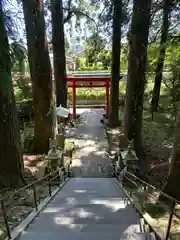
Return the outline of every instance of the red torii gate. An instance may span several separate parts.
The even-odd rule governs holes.
[[[76,116],[76,88],[100,88],[105,87],[106,91],[106,113],[108,116],[109,108],[109,99],[110,95],[109,91],[110,85],[111,77],[78,77],[69,77],[71,76],[67,77],[68,83],[68,87],[71,87],[72,89],[72,94],[73,112],[73,117],[75,120]]]

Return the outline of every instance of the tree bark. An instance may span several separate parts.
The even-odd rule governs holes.
[[[164,188],[164,192],[180,201],[180,187],[179,189],[180,183],[180,104],[179,106],[176,118],[175,137],[172,150],[171,159],[169,163],[169,172],[167,182]]]
[[[136,153],[139,157],[141,153],[141,134],[142,122],[143,104],[145,81],[145,75],[147,59],[147,50],[149,30],[150,18],[151,0],[143,1],[145,0],[134,0],[133,11],[132,23],[130,37],[130,46],[128,70],[127,83],[125,102],[124,130],[125,136],[130,140],[134,139]]]
[[[15,99],[13,89],[11,71],[11,66],[8,39],[4,24],[4,16],[2,6],[2,0],[0,2],[0,50],[1,48],[0,55],[0,187],[13,187],[17,185],[22,184],[23,180],[23,162],[21,150],[20,137],[20,132],[15,103]]]
[[[22,58],[19,62],[19,69],[21,76],[23,76],[25,72],[25,60],[23,59]]]
[[[112,54],[112,63],[111,72],[112,78],[111,82],[110,95],[110,107],[108,117],[108,122],[109,126],[114,127],[118,126],[119,124],[119,90],[120,70],[120,63],[121,35],[122,7],[122,1],[120,0],[114,0],[114,4],[113,23],[113,35]]]
[[[58,107],[61,103],[61,106],[66,107],[67,105],[67,85],[66,66],[65,47],[64,30],[63,15],[63,11],[62,0],[51,0],[52,23],[52,36],[53,54],[54,74],[56,86],[56,103]]]
[[[154,86],[152,94],[151,108],[152,112],[157,112],[158,108],[160,93],[162,78],[163,69],[165,57],[167,44],[168,37],[169,21],[169,17],[171,9],[170,5],[170,1],[172,0],[164,0],[163,13],[163,23],[161,37],[160,46],[160,50],[156,68],[155,73],[155,79]]]
[[[23,0],[23,7],[26,29],[27,40],[28,50],[28,57],[31,76],[32,81],[33,97],[35,119],[34,120],[35,125],[34,132],[35,130],[34,143],[34,152],[39,153],[47,153],[49,148],[49,140],[53,135],[53,126],[52,103],[53,105],[52,96],[52,75],[47,42],[45,28],[44,11],[43,4],[43,0]]]

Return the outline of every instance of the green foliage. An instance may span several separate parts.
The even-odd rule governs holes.
[[[65,141],[65,149],[68,149],[66,150],[72,149],[72,151],[75,147],[75,146],[74,142],[71,141],[67,139]]]
[[[163,207],[165,206],[159,203],[147,203],[146,206],[146,211],[148,212],[150,216],[156,219],[157,219],[165,215],[166,211],[165,207]]]
[[[102,66],[98,66],[92,65],[94,66],[82,66],[78,69],[84,71],[89,71],[100,70],[104,70],[104,67]],[[110,69],[109,67],[108,69]]]
[[[66,36],[65,39],[65,49],[68,50],[69,50],[70,46],[70,43],[68,39],[67,38]]]
[[[159,45],[156,43],[152,43],[154,44],[150,44],[148,48],[148,59],[147,70],[148,72],[152,71],[151,72],[155,71],[155,69],[156,65],[159,52]]]
[[[29,127],[25,129],[24,134],[24,149],[26,149],[26,151],[31,152],[32,152],[33,148],[34,133],[34,129],[33,127]]]
[[[102,11],[101,12],[98,16],[99,21],[98,22],[99,29],[102,31],[106,38],[108,37],[112,37],[112,28],[113,10],[113,1],[111,0],[96,0],[96,2],[101,3],[102,7]],[[128,25],[131,18],[130,16],[131,12],[131,8],[129,8],[129,3],[131,4],[129,0],[123,0],[122,3],[122,18],[121,16],[122,22],[122,33],[123,37],[126,33],[127,34]],[[94,0],[91,0],[91,2],[94,2]]]
[[[17,66],[17,65],[19,66],[19,70],[20,72],[24,72],[24,61],[26,60],[27,56],[27,51],[23,43],[21,42],[23,41],[16,42],[18,41],[15,41],[10,44],[10,53],[12,66]]]
[[[126,82],[124,81],[120,81],[119,88],[120,86],[120,88],[119,92],[120,90],[120,96],[123,96],[124,98],[126,91]]]
[[[105,49],[100,52],[99,53],[97,57],[98,63],[99,61],[102,65],[102,69],[104,70],[108,70],[110,68],[111,64],[111,52]]]
[[[169,105],[170,111],[171,109],[171,113],[175,118],[177,106],[180,100],[180,46],[178,41],[173,42],[171,41],[167,49],[165,63],[165,69],[169,71],[168,72],[165,76],[164,75],[163,82],[165,85],[167,90],[167,94],[169,95],[171,99]]]
[[[105,47],[105,43],[102,37],[95,33],[94,34],[90,36],[90,37],[86,39],[85,50],[86,64],[87,66],[91,66],[95,64],[96,65],[98,61],[98,55],[103,51]]]
[[[173,118],[173,120],[176,114],[177,104],[179,103],[180,99],[180,56],[179,35],[176,35],[167,43],[166,54],[164,65],[162,82],[161,86],[160,97],[159,106],[160,106],[159,110],[162,110],[167,112],[170,113]],[[158,43],[153,43],[149,45],[148,52],[148,64],[146,78],[147,76],[147,82],[145,92],[145,96],[148,96],[149,101],[151,101],[151,95],[154,83],[155,74],[154,76],[154,74],[157,62],[157,60],[159,52],[159,47]],[[146,106],[146,101],[145,104]]]
[[[105,100],[106,96],[106,93],[105,88],[100,88],[92,89],[84,88],[80,88],[76,90],[76,96],[77,100]],[[119,98],[122,99],[124,98],[126,90],[126,85],[125,81],[121,81],[120,84],[120,94]],[[68,90],[69,94],[70,99],[72,95],[72,89],[70,89]]]
[[[155,116],[154,121],[152,121],[151,113],[148,111],[144,111],[143,114],[144,123],[144,127],[148,133],[149,137],[153,141],[155,141],[153,145],[156,144],[158,140],[158,146],[160,144],[172,145],[173,135],[174,122],[169,113],[156,113]]]
[[[23,100],[32,98],[32,92],[31,81],[30,77],[20,76],[19,75],[17,79],[14,79],[14,89],[15,97],[16,101],[21,101]]]
[[[121,60],[120,64],[120,68],[121,72],[126,72],[128,68],[128,56],[129,48],[127,44],[122,44],[121,49],[121,57],[120,62]]]
[[[86,89],[80,88],[82,89],[77,89],[77,95],[76,93],[77,99],[78,100],[105,100],[105,91],[104,87],[102,90],[101,88],[97,89]]]
[[[81,60],[80,57],[76,57],[76,69],[80,69],[81,64]]]
[[[19,100],[21,101],[16,101],[17,104],[23,104],[26,103],[24,104],[28,103],[32,104],[33,103],[33,99],[31,98],[26,98],[28,99]]]

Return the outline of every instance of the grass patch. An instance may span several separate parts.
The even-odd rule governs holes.
[[[162,233],[165,237],[167,230],[169,218],[169,211],[167,211],[168,208],[169,207],[162,203],[152,203],[151,201],[151,197],[147,193],[146,198],[146,202],[144,205],[144,201],[143,192],[140,191],[140,188],[137,188],[132,191],[132,190],[128,185],[124,184],[123,183],[123,188],[129,195],[131,191],[132,192],[131,197],[132,201],[139,212],[143,214],[143,216],[150,225],[157,233]],[[172,219],[172,222],[170,232],[170,238],[168,239],[175,240],[180,240],[180,220],[174,216]]]
[[[174,122],[170,114],[166,113],[155,113],[153,122],[152,119],[152,117],[150,111],[146,110],[144,110],[143,113],[143,134],[148,135],[148,138],[156,142],[154,143],[159,145],[160,143],[164,145],[164,144],[168,147],[172,147],[174,128]],[[121,110],[119,113],[119,118],[122,122],[124,119],[124,111]]]
[[[154,218],[158,219],[159,218],[165,214],[166,212],[165,208],[161,204],[155,203],[157,204],[151,203],[147,203],[145,209],[146,207],[146,210],[151,217]]]
[[[155,113],[153,122],[152,120],[151,113],[148,111],[144,111],[143,114],[143,129],[145,134],[148,135],[149,139],[152,139],[157,144],[166,145],[166,147],[172,147],[173,138],[174,122],[169,114],[165,113]]]
[[[79,100],[105,100],[106,98],[106,92],[105,87],[99,88],[91,88],[85,87],[83,88],[77,88],[76,93],[76,99]],[[120,88],[119,86],[120,92],[120,96],[124,96],[125,94],[126,87],[126,83],[123,81],[121,82],[120,83]],[[72,97],[72,88],[70,88],[68,90],[70,100]]]
[[[171,154],[172,147],[174,138],[174,122],[170,115],[166,113],[156,113],[152,122],[152,120],[150,111],[144,110],[143,113],[142,139],[143,148],[142,163],[144,162],[140,169],[141,173],[149,183],[156,186],[160,188],[164,185],[168,172],[168,161]],[[123,123],[124,117],[124,112],[121,110],[119,114],[119,118]]]

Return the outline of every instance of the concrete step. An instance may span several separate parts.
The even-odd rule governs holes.
[[[58,220],[59,224],[60,224],[64,222],[76,224],[101,224],[123,224],[127,225],[136,224],[138,223],[138,219],[135,216],[122,214],[117,214],[113,216],[110,213],[108,218],[108,213],[104,214],[102,212],[102,216],[98,211],[97,216],[94,211],[92,212],[82,212],[80,216],[67,216],[67,214],[47,214],[49,215],[41,214],[39,218],[38,216],[36,219],[36,224],[54,224],[56,220],[57,222]]]
[[[90,233],[80,232],[82,233],[66,232],[59,233],[57,232],[47,232],[45,231],[36,233],[29,231],[27,232],[23,232],[22,237],[21,235],[21,240],[50,240],[48,239],[55,240],[100,240],[147,240],[147,234],[141,233],[135,233],[126,235],[122,234],[110,233],[97,233],[99,232]],[[155,237],[154,239],[152,235],[149,239],[150,240],[155,240]]]
[[[45,230],[49,232],[60,232],[58,233],[67,232],[72,232],[77,233],[82,232],[91,233],[95,232],[102,233],[114,233],[119,234],[126,233],[140,233],[141,231],[139,224],[127,225],[121,224],[123,225],[113,224],[95,224],[97,223],[91,224],[77,224],[61,222],[47,225],[48,224],[39,224],[36,222],[36,223],[31,225],[29,228],[30,231],[35,232],[43,232],[43,230]]]

